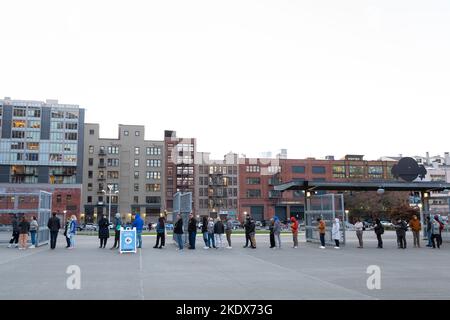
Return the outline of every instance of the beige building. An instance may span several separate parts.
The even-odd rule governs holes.
[[[97,222],[102,214],[109,216],[109,207],[111,207],[111,220],[118,211],[126,222],[131,221],[132,214],[139,213],[146,222],[155,222],[160,213],[164,210],[164,141],[145,140],[145,127],[137,125],[119,125],[118,138],[111,139],[99,137],[99,124],[85,124],[84,145],[83,193],[82,200],[86,222]]]

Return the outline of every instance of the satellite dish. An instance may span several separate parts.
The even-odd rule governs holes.
[[[397,179],[401,178],[403,180],[407,182],[413,182],[418,176],[422,180],[424,179],[427,173],[426,169],[423,165],[419,165],[416,160],[410,157],[406,157],[399,160],[398,164],[394,165],[391,172],[393,176]]]

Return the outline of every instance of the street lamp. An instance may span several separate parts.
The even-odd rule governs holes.
[[[345,210],[346,222],[347,226],[349,223],[349,219],[348,218],[349,214],[349,210]]]
[[[64,221],[63,219],[65,225],[66,221],[66,216],[67,210],[63,210],[64,216]]]
[[[108,184],[108,187],[109,191],[107,194],[105,190],[102,190],[102,192],[106,195],[104,196],[109,196],[109,202],[108,209],[109,207],[108,218],[108,222],[112,221],[111,220],[111,203],[112,197],[113,195],[117,195],[119,192],[117,189],[113,194],[112,190],[113,186],[112,184]]]

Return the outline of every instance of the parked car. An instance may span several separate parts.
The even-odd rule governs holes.
[[[85,224],[80,224],[77,226],[77,230],[79,231],[83,231],[85,228]]]
[[[174,229],[174,225],[170,223],[166,223],[165,228],[166,226],[166,230],[171,231]]]
[[[87,224],[86,223],[85,230],[88,231],[96,231],[98,230],[98,226],[94,224],[89,224],[91,223]]]
[[[233,230],[239,229],[243,227],[242,226],[241,223],[237,220],[232,220],[232,226]]]
[[[394,227],[393,223],[392,223],[388,221],[380,221],[381,225],[385,228],[392,228]]]

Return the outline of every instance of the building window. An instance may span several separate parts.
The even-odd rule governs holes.
[[[376,179],[382,179],[383,177],[383,167],[381,166],[369,166],[368,168],[368,172],[369,178]]]
[[[109,158],[111,159],[107,159],[107,165],[111,167],[118,167],[119,165],[119,159],[117,159]]]
[[[157,159],[147,159],[147,163],[146,161],[147,167],[161,167],[161,160]]]
[[[364,167],[362,166],[349,166],[349,174],[350,178],[363,178],[364,176]]]
[[[134,185],[134,192],[139,192],[139,185],[140,184],[136,183]]]
[[[257,185],[261,183],[261,180],[258,176],[257,178],[247,178],[247,184],[250,185]]]
[[[77,140],[77,133],[71,132],[66,132],[65,135],[65,140]]]
[[[134,204],[138,204],[139,202],[139,197],[138,196],[134,196],[133,198],[133,202]]]
[[[61,194],[57,194],[56,201],[57,203],[61,203],[62,202],[62,198]]]
[[[88,178],[91,179],[93,178],[93,171],[88,171]]]
[[[326,170],[324,166],[313,166],[312,169],[312,173],[315,174],[325,174],[326,172]]]
[[[12,138],[23,139],[25,136],[25,132],[23,131],[17,131],[13,130],[12,133]]]
[[[305,172],[305,166],[292,166],[292,173],[300,174],[304,174]]]
[[[88,190],[88,191],[92,191],[93,189],[93,184],[92,183],[88,183],[88,188],[87,186]]]
[[[135,159],[134,162],[134,166],[137,167],[139,166],[139,159]]]
[[[260,198],[261,196],[261,190],[259,189],[248,189],[246,193],[248,199],[249,198]]]
[[[71,202],[72,198],[72,195],[68,194],[67,196],[66,194],[66,202],[69,202],[67,203]]]
[[[161,155],[161,148],[157,147],[147,147],[146,150],[146,154],[149,155]]]
[[[151,204],[160,204],[161,202],[161,198],[156,196],[146,196],[146,203]]]
[[[146,184],[146,191],[149,192],[159,192],[161,189],[161,185],[159,184]]]
[[[93,154],[94,152],[94,146],[90,145],[92,146],[89,146],[89,154]]]
[[[139,179],[139,171],[135,171],[134,173],[134,177],[135,179]]]
[[[87,199],[87,203],[92,203],[92,196],[88,196]]]
[[[161,179],[161,172],[155,171],[147,171],[146,174],[146,179],[153,179],[157,180]]]
[[[13,114],[14,117],[26,117],[26,108],[22,107],[14,107]]]
[[[342,165],[334,165],[333,168],[333,178],[346,178],[346,167]]]
[[[90,135],[94,135],[95,134],[95,130],[94,129],[90,129],[89,132]]]
[[[135,152],[134,150],[135,155],[139,155],[140,151],[140,148],[139,147],[136,147],[134,148]]]
[[[94,159],[93,158],[89,158],[88,160],[88,164],[89,166],[93,166]]]
[[[140,131],[135,131],[135,136],[140,136]]]
[[[108,146],[107,148],[108,154],[119,154],[119,147],[115,146]]]
[[[129,136],[129,131],[125,130],[124,131],[124,136]]]
[[[69,130],[77,130],[78,128],[78,123],[66,123],[66,129]]]
[[[119,172],[117,171],[107,171],[107,178],[110,179],[119,179]]]
[[[249,165],[251,166],[246,166],[246,172],[252,173],[256,173],[260,172],[260,166],[254,165]]]
[[[13,128],[25,128],[26,126],[26,121],[24,120],[13,120],[12,125]]]
[[[38,161],[39,159],[39,154],[35,153],[27,153],[26,156],[26,161]]]

